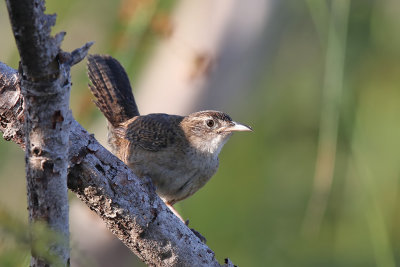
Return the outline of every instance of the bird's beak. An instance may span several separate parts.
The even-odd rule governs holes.
[[[232,121],[231,125],[223,129],[224,132],[228,132],[241,131],[253,131],[253,129],[249,126]]]

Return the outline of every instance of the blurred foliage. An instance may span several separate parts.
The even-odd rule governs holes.
[[[4,208],[5,207],[0,206],[0,265],[5,267],[10,266],[27,266],[30,261],[30,251],[28,235],[27,226],[27,221],[25,222],[20,219],[16,218],[11,215],[9,210]]]
[[[48,248],[54,243],[60,243],[64,238],[58,233],[49,228],[45,222],[36,222],[30,227],[30,231],[28,231],[28,223],[17,218],[10,214],[9,210],[0,207],[0,233],[2,233],[2,239],[0,245],[0,266],[27,266],[30,261],[30,255],[31,247],[34,254],[50,263],[53,266],[63,266],[62,262],[60,262],[58,258],[48,252]]]
[[[207,237],[208,244],[221,262],[226,256],[240,266],[400,266],[400,199],[399,195],[400,153],[400,89],[400,15],[400,2],[395,0],[333,1],[304,0],[300,1],[280,1],[269,22],[278,29],[271,38],[277,43],[273,58],[264,59],[261,50],[259,59],[265,66],[259,69],[258,79],[247,87],[257,89],[249,91],[244,110],[236,111],[256,131],[245,136],[235,135],[220,154],[220,170],[204,189],[178,205],[182,215],[190,219],[190,225]],[[58,21],[54,31],[66,30],[68,34],[63,45],[65,50],[70,50],[89,40],[97,41],[91,53],[109,53],[118,58],[130,73],[139,74],[157,40],[169,35],[168,13],[174,8],[175,1],[122,1],[117,4],[111,1],[73,1],[47,1],[48,11],[58,13]],[[27,216],[22,152],[13,144],[0,141],[0,266],[17,266],[25,262],[29,251],[21,230]],[[91,104],[83,63],[73,69],[71,107],[75,116],[86,128],[99,114]],[[0,60],[16,68],[18,54],[3,42],[0,46]],[[324,165],[319,167],[333,176],[320,188],[317,172],[318,160],[329,155],[325,162],[332,165],[332,170]],[[4,2],[0,2],[1,35],[13,39],[6,19]],[[312,212],[312,202],[320,207],[318,212]]]

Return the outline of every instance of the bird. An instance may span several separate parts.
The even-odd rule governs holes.
[[[157,113],[145,115],[140,115],[132,90],[129,79],[122,65],[115,59],[108,55],[96,55],[88,55],[88,64],[89,87],[94,97],[94,102],[107,119],[108,123],[108,141],[112,153],[125,163],[139,177],[149,177],[155,186],[156,192],[173,213],[185,222],[173,206],[177,202],[187,198],[204,186],[217,171],[219,164],[218,156],[222,148],[234,132],[241,131],[253,131],[250,126],[233,121],[231,117],[225,113],[219,111],[209,110],[195,112],[185,116]]]

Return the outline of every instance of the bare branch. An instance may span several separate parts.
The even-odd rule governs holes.
[[[51,28],[55,23],[56,15],[44,15],[45,5],[43,0],[6,0],[8,11],[14,35],[21,59],[20,66],[21,88],[25,106],[24,111],[24,121],[26,174],[31,244],[31,266],[69,265],[70,258],[69,249],[69,210],[67,188],[68,151],[70,126],[72,117],[69,109],[70,75],[71,62],[59,62],[58,57],[65,32],[51,36]],[[35,225],[44,223],[60,237],[51,239],[44,249],[39,249],[35,246],[36,240],[45,240],[44,232],[37,231]]]
[[[23,111],[23,103],[19,81],[19,78],[17,72],[3,63],[0,62],[0,96],[1,94],[0,103],[0,129],[3,133],[3,138],[8,141],[12,140],[19,145],[25,150]]]
[[[83,60],[86,56],[90,48],[94,43],[95,42],[89,42],[87,43],[81,47],[76,49],[70,53],[62,52],[58,55],[59,62],[62,63],[67,63],[71,66],[72,66],[78,63]]]
[[[44,15],[45,7],[44,1],[40,0],[6,0],[7,5],[12,28],[19,52],[21,59],[23,73],[34,80],[46,76],[51,79],[52,76],[58,73],[59,69],[55,59],[59,51],[59,46],[66,32],[59,33],[55,37],[51,37],[51,28],[55,23],[56,15]]]
[[[150,179],[138,179],[126,165],[99,144],[92,135],[88,134],[76,121],[72,119],[70,131],[69,167],[68,172],[68,188],[75,192],[78,197],[83,201],[105,221],[108,228],[145,263],[152,266],[220,266],[214,256],[214,252],[198,239],[187,226],[182,223],[165,205],[155,192]],[[9,127],[13,127],[14,119],[22,115],[13,111],[8,111],[2,107],[14,106],[9,103],[15,101],[16,97],[20,99],[18,91],[18,83],[7,82],[13,79],[15,71],[0,66],[0,77],[4,77],[6,87],[0,83],[0,104],[1,131],[7,131]],[[8,138],[18,143],[19,134],[10,134]],[[232,261],[226,260],[225,266],[233,266]],[[12,99],[8,101],[4,96],[14,95]],[[15,106],[12,110],[19,110]]]

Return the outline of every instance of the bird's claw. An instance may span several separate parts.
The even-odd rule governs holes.
[[[195,229],[191,228],[189,228],[200,240],[201,242],[205,243],[207,242],[206,238],[197,231]]]

